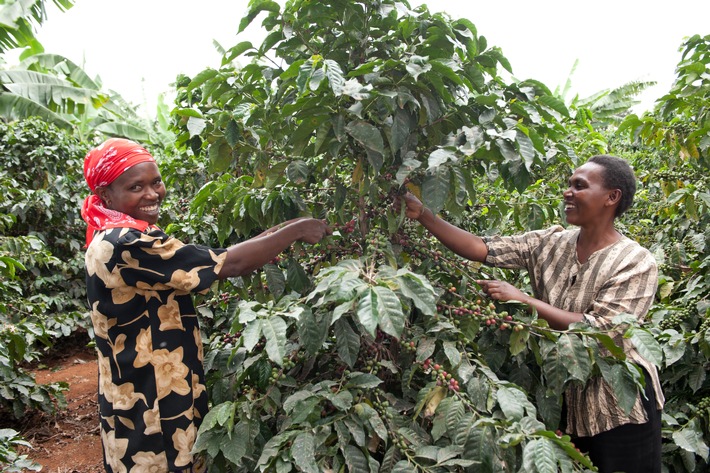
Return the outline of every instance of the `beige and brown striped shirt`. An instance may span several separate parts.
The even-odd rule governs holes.
[[[652,254],[633,240],[623,236],[619,241],[592,254],[584,265],[578,261],[576,250],[579,229],[566,230],[559,225],[548,229],[529,232],[521,235],[505,237],[497,236],[484,238],[489,250],[486,264],[503,268],[528,270],[535,297],[555,307],[572,312],[583,313],[588,324],[602,329],[612,327],[612,318],[623,313],[635,315],[639,321],[643,321],[653,301],[657,287],[657,266]],[[567,389],[565,395],[568,408],[567,431],[576,436],[591,436],[628,423],[646,423],[647,417],[639,397],[628,417],[619,406],[611,386],[598,376],[584,386],[572,385]],[[628,358],[644,368],[650,374],[659,410],[663,407],[664,399],[656,367],[639,354],[630,340],[624,339],[622,333],[612,334],[617,345],[622,346]]]

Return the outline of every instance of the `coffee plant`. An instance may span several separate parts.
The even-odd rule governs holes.
[[[708,227],[710,212],[710,195],[708,191],[708,168],[710,164],[710,116],[707,105],[710,98],[710,81],[707,71],[710,66],[710,36],[695,35],[687,39],[680,48],[681,58],[676,70],[676,79],[669,92],[658,100],[654,110],[640,117],[630,114],[619,129],[632,138],[632,153],[640,169],[644,187],[637,213],[639,235],[656,254],[660,270],[658,300],[650,315],[656,327],[656,337],[663,347],[665,360],[662,366],[661,375],[667,402],[664,412],[665,462],[669,471],[703,471],[708,468],[710,425],[706,408],[710,387],[707,374],[710,363],[710,304],[709,300],[710,234]]]
[[[23,444],[14,429],[4,429],[35,410],[51,414],[65,406],[63,391],[67,389],[67,383],[37,384],[27,365],[37,361],[59,338],[74,335],[77,331],[86,332],[88,325],[86,316],[83,262],[81,247],[83,232],[79,216],[81,161],[84,151],[76,140],[40,120],[34,119],[10,124],[0,123],[0,181],[4,190],[0,198],[0,419],[0,445],[4,452],[2,461],[19,468],[28,468],[31,462],[13,453],[15,446]]]
[[[499,49],[489,46],[470,21],[458,20],[393,1],[292,1],[283,8],[271,1],[253,1],[240,29],[260,17],[268,36],[259,47],[243,41],[225,52],[221,67],[180,79],[173,123],[180,150],[187,160],[203,159],[206,179],[180,221],[207,221],[193,237],[210,244],[230,244],[285,219],[304,214],[327,219],[336,232],[315,247],[293,247],[252,276],[222,283],[215,295],[200,302],[207,337],[206,360],[212,408],[202,424],[195,450],[207,454],[215,471],[408,471],[584,471],[594,467],[559,428],[564,388],[601,374],[613,385],[624,408],[630,409],[641,385],[639,370],[627,362],[617,345],[626,336],[653,362],[662,366],[665,353],[653,328],[619,316],[615,329],[605,333],[580,324],[560,333],[518,305],[486,301],[474,280],[496,274],[526,288],[526,276],[488,268],[454,257],[420,228],[405,220],[395,203],[404,191],[414,192],[434,211],[479,234],[528,230],[559,222],[561,189],[578,159],[575,149],[588,149],[583,132],[563,102],[536,80],[505,82],[497,71],[512,68]]]
[[[327,219],[335,233],[315,246],[295,245],[250,276],[219,282],[210,294],[195,298],[202,325],[211,409],[202,424],[194,450],[206,455],[212,472],[446,472],[575,472],[595,469],[559,427],[565,387],[603,375],[624,407],[629,410],[642,384],[638,368],[627,362],[619,347],[622,336],[631,339],[642,354],[660,367],[666,402],[663,418],[664,472],[700,472],[708,470],[709,423],[708,220],[708,37],[692,36],[683,44],[676,82],[651,113],[624,117],[624,103],[574,101],[569,106],[538,80],[505,80],[499,72],[513,69],[501,51],[480,35],[471,21],[411,8],[406,1],[291,0],[284,6],[269,0],[252,0],[238,30],[259,20],[267,35],[260,46],[244,41],[225,49],[221,66],[176,79],[177,99],[170,118],[178,149],[152,147],[170,192],[162,213],[163,228],[185,241],[215,245],[233,244],[289,218],[306,215]],[[622,315],[606,333],[581,324],[557,332],[520,305],[487,300],[474,281],[483,277],[503,278],[529,291],[528,275],[487,267],[455,257],[419,226],[405,219],[396,202],[404,192],[412,192],[448,220],[479,235],[520,232],[562,222],[561,194],[571,170],[592,153],[621,154],[633,163],[640,181],[636,204],[619,223],[621,230],[655,252],[660,270],[658,297],[644,326]],[[58,338],[85,330],[82,260],[83,223],[77,213],[85,191],[79,163],[89,145],[36,119],[0,125],[0,181],[6,191],[0,198],[0,412],[4,421],[33,410],[61,407],[64,385],[38,386],[24,368]],[[13,450],[24,442],[13,429],[0,429],[0,460],[16,470],[38,467]],[[79,136],[91,136],[89,123],[82,123]]]

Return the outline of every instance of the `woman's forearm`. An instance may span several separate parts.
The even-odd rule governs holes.
[[[275,231],[269,233],[267,232],[249,240],[239,243],[228,248],[226,260],[221,269],[218,278],[223,279],[229,277],[242,276],[250,273],[268,263],[296,241],[302,241],[313,244],[318,242],[325,236],[331,233],[330,228],[323,221],[314,219],[298,219]]]
[[[520,302],[522,302],[530,307],[535,309],[539,317],[547,321],[550,327],[556,330],[567,330],[572,323],[582,322],[584,318],[583,314],[572,312],[557,308],[531,296],[525,295]]]
[[[417,220],[443,244],[458,255],[473,261],[484,262],[488,253],[487,247],[481,238],[453,225],[438,217],[429,208],[424,208]]]

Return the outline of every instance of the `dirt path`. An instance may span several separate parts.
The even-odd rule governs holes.
[[[34,448],[24,452],[28,454],[30,458],[41,465],[43,473],[95,473],[104,472],[102,458],[97,407],[97,367],[96,356],[93,348],[80,347],[56,357],[51,361],[45,362],[47,368],[34,370],[37,383],[49,383],[62,380],[69,384],[69,389],[65,394],[67,402],[67,409],[52,417],[39,413],[27,422],[20,433]]]

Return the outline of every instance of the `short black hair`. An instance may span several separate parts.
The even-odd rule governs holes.
[[[633,170],[629,163],[623,159],[615,156],[607,155],[597,155],[590,158],[588,161],[599,165],[604,168],[602,175],[603,185],[608,189],[619,189],[622,194],[619,204],[616,209],[615,217],[619,217],[631,207],[636,190],[636,178]]]

